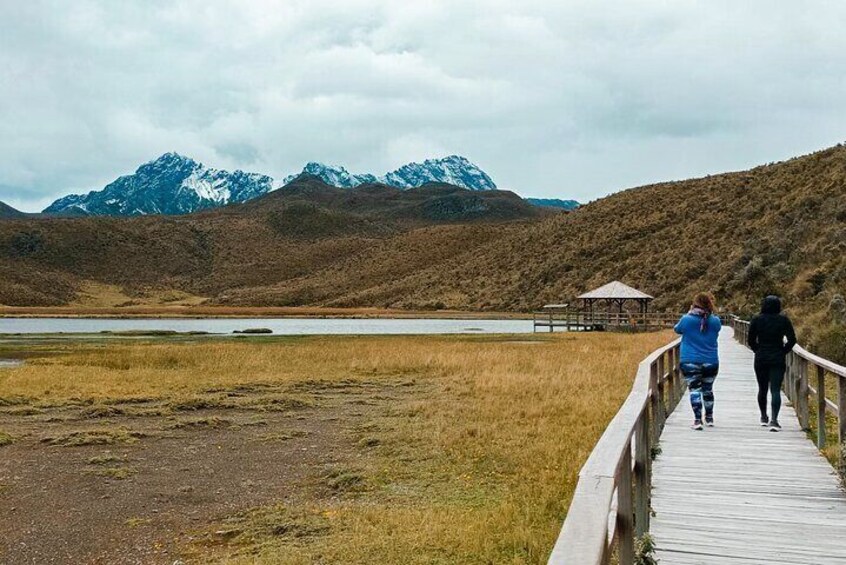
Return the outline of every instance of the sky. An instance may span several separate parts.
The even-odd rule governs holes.
[[[176,151],[216,168],[239,169],[282,177],[313,161],[344,166],[351,171],[381,174],[407,162],[454,154],[464,155],[488,172],[499,186],[525,196],[571,198],[585,202],[628,187],[742,169],[803,154],[842,142],[846,136],[846,2],[835,1],[611,0],[505,1],[409,0],[93,1],[0,0],[0,200],[26,211],[38,211],[60,195],[97,189],[167,151]]]

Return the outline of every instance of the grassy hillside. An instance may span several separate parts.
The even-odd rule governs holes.
[[[440,184],[404,192],[375,184],[351,190],[334,189],[306,176],[294,185],[247,204],[180,218],[25,220],[0,223],[0,304],[57,304],[72,300],[82,280],[130,287],[163,286],[202,296],[214,304],[243,305],[482,309],[487,310],[527,310],[551,301],[557,302],[616,278],[656,295],[658,308],[683,309],[694,290],[711,289],[725,307],[750,314],[764,293],[775,292],[786,297],[790,311],[812,325],[846,322],[846,307],[838,297],[846,288],[846,148],[839,146],[798,158],[745,171],[630,189],[586,205],[569,214],[543,212],[507,192],[471,192]],[[836,344],[843,341],[838,333],[811,338]]]
[[[551,300],[557,300],[617,278],[658,296],[657,306],[675,308],[683,306],[692,292],[701,288],[712,289],[720,300],[740,310],[754,309],[761,294],[770,290],[803,301],[821,301],[844,287],[846,271],[846,149],[838,147],[812,155],[747,171],[679,182],[665,183],[627,190],[584,206],[574,213],[550,218],[486,247],[471,260],[417,273],[414,280],[396,281],[382,292],[387,296],[404,295],[409,304],[434,294],[454,296],[455,302],[470,307],[526,308]]]
[[[16,209],[0,201],[0,220],[4,219],[17,218],[23,218],[27,216],[27,214]]]

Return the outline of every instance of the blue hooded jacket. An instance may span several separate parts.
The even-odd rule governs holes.
[[[682,336],[680,359],[681,363],[703,363],[719,364],[717,339],[722,326],[719,317],[712,314],[708,319],[706,331],[701,331],[702,317],[689,313],[684,315],[674,327],[674,331]]]

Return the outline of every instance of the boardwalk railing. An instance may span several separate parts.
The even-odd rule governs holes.
[[[569,331],[626,330],[654,330],[672,328],[684,313],[648,312],[619,312],[587,311],[575,310],[564,307],[547,306],[543,310],[533,312],[533,326],[535,332],[547,330],[552,333],[556,327]],[[729,315],[721,314],[720,317],[724,324],[729,322]]]
[[[832,414],[837,420],[838,436],[840,448],[840,474],[846,478],[846,368],[809,352],[797,344],[786,358],[787,368],[784,384],[784,391],[794,406],[802,429],[810,430],[811,401],[816,403],[817,446],[822,450],[826,445],[826,413]],[[731,323],[735,331],[735,338],[743,344],[748,342],[749,322],[733,317]],[[826,375],[831,375],[837,387],[837,402],[829,400],[826,395]]]
[[[615,553],[620,565],[631,565],[635,559],[635,539],[649,530],[650,514],[651,464],[653,453],[667,416],[676,406],[684,389],[678,367],[680,339],[655,351],[640,363],[631,392],[603,434],[580,472],[577,486],[562,529],[549,559],[549,565],[606,565]]]

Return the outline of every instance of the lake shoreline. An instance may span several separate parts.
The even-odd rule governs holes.
[[[409,310],[369,308],[278,307],[227,307],[205,306],[84,307],[66,306],[44,307],[22,307],[0,306],[0,318],[32,318],[133,319],[137,318],[156,319],[201,319],[254,318],[274,319],[297,318],[332,319],[433,319],[458,320],[469,319],[492,320],[517,320],[532,319],[531,314],[523,312],[502,312],[443,310]]]
[[[531,320],[515,319],[441,318],[366,318],[304,317],[253,318],[228,316],[209,318],[186,318],[142,317],[126,318],[104,317],[87,318],[81,317],[10,317],[0,318],[0,335],[6,336],[23,335],[75,335],[84,334],[103,337],[163,337],[180,335],[193,337],[229,335],[233,336],[336,335],[417,334],[532,333],[533,327]]]

